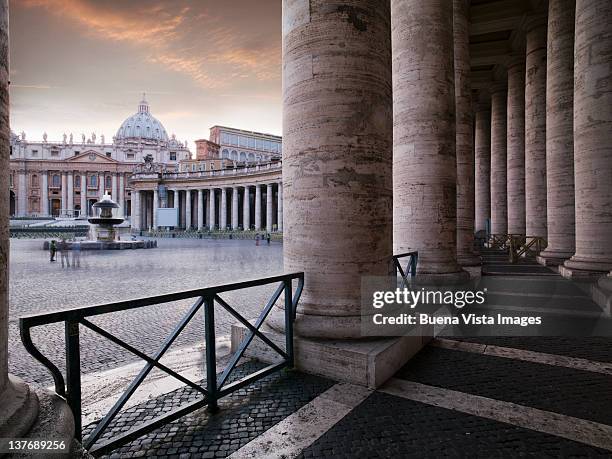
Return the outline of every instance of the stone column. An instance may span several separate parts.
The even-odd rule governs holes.
[[[48,183],[48,171],[41,171],[40,176],[41,174],[41,194],[42,216],[49,216],[50,212],[49,211],[49,206]]]
[[[266,195],[266,231],[269,233],[273,231],[273,184],[267,184]]]
[[[487,230],[487,220],[491,217],[490,175],[491,157],[490,159],[491,137],[491,128],[490,124],[491,120],[489,103],[479,102],[476,107],[475,120],[475,228],[476,232]]]
[[[261,230],[262,225],[261,204],[261,185],[258,184],[254,186],[256,191],[255,194],[255,230]]]
[[[66,172],[62,172],[61,175],[61,208],[60,215],[66,215],[67,207],[67,198],[68,194],[67,185],[67,176]]]
[[[102,199],[103,196],[105,192],[105,173],[103,172],[98,175],[99,184],[98,182],[99,192],[99,198],[97,199]]]
[[[119,177],[118,178],[119,182],[118,201],[119,207],[120,205],[119,211],[119,215],[123,216],[124,214],[125,216],[125,190],[124,175],[123,173],[119,173]]]
[[[24,437],[37,417],[38,409],[38,400],[29,387],[20,379],[8,374],[8,344],[9,304],[9,225],[10,210],[8,196],[10,151],[9,100],[9,65],[8,58],[9,54],[8,39],[8,0],[0,0],[0,182],[3,187],[0,202],[0,431],[4,437]],[[49,420],[42,419],[41,424],[49,423]],[[43,429],[44,434],[52,431]],[[59,433],[60,429],[53,431]]]
[[[18,181],[17,186],[18,184],[17,191],[18,189],[17,198],[17,210],[18,216],[25,216],[28,214],[27,205],[28,201],[27,190],[27,176],[25,170],[19,170],[17,176]]]
[[[525,234],[526,229],[525,198],[525,55],[513,55],[508,63],[507,116],[507,189],[508,211],[508,234]]]
[[[526,32],[526,71],[525,94],[525,185],[526,207],[526,236],[534,236],[547,237],[546,184],[546,53],[547,39],[546,18],[538,16],[528,20]]]
[[[73,216],[74,208],[74,190],[73,171],[67,173],[67,208],[68,214]]]
[[[158,189],[157,187],[153,189],[152,218],[152,225],[151,225],[153,230],[157,230],[158,227],[157,222],[158,211],[159,203],[159,196]]]
[[[88,211],[87,188],[87,173],[81,174],[80,191],[80,198],[81,214],[88,218]],[[123,215],[122,213],[119,215]]]
[[[283,179],[285,190],[285,227],[287,236],[284,241],[284,268],[286,272],[305,271],[305,283],[295,326],[298,334],[328,338],[356,338],[360,336],[360,291],[362,275],[388,275],[392,246],[392,145],[390,10],[388,1],[360,0],[329,2],[320,1],[283,0]]]
[[[574,159],[576,230],[576,251],[560,271],[563,276],[577,278],[593,274],[599,275],[612,270],[612,80],[610,58],[612,54],[612,34],[609,27],[612,22],[612,3],[606,0],[576,0],[574,63]]]
[[[277,201],[277,231],[282,232],[283,230],[283,206],[282,183],[280,182],[276,185],[278,186]]]
[[[493,85],[491,92],[491,205],[491,230],[492,234],[507,234],[507,219],[508,219],[507,208],[507,95],[505,83]]]
[[[480,259],[474,253],[474,145],[473,122],[471,98],[470,71],[469,36],[468,32],[469,0],[454,0],[453,4],[454,18],[453,26],[454,34],[454,68],[455,90],[456,134],[457,188],[457,261],[464,266],[472,266],[480,264]]]
[[[575,0],[549,0],[548,21],[546,89],[546,155],[548,247],[540,255],[537,260],[543,265],[559,265],[575,253],[575,207],[573,129],[573,88],[574,78],[573,69]]]
[[[132,230],[139,231],[142,229],[141,214],[141,198],[140,200],[141,195],[140,191],[136,190],[132,190],[131,197],[131,224]]]
[[[233,230],[237,230],[239,225],[238,226],[239,220],[239,202],[238,187],[232,187],[232,220],[231,224]]]
[[[249,185],[244,187],[243,204],[243,229],[247,232],[250,228],[250,189]]]
[[[202,231],[204,227],[204,209],[203,194],[203,190],[201,189],[200,188],[197,192],[197,227],[198,231]]]
[[[215,230],[215,222],[216,218],[215,214],[216,208],[215,190],[216,189],[212,188],[209,191],[209,228],[211,231]]]
[[[115,173],[113,173],[111,179],[111,192],[112,200],[116,202],[117,202],[117,177]]]
[[[185,229],[187,230],[191,229],[192,225],[192,207],[191,194],[191,190],[187,189],[185,192]]]
[[[422,280],[436,279],[452,281],[470,277],[457,265],[456,222],[456,198],[457,172],[456,157],[453,22],[453,2],[425,2],[417,0],[391,0],[393,58],[393,110],[394,114],[393,149],[393,201],[394,253],[419,250],[418,274]]]
[[[227,228],[227,189],[222,187],[221,192],[221,198],[220,221],[220,229],[222,230],[226,230]]]

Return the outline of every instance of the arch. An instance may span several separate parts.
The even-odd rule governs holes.
[[[226,158],[229,159],[230,155],[228,150],[226,149],[225,148],[222,152],[222,158]]]
[[[243,151],[241,152],[240,153],[240,161],[245,161],[247,160],[247,156],[245,152]]]
[[[236,150],[233,150],[231,154],[231,159],[233,160],[237,160],[238,158],[238,154]]]
[[[248,155],[248,159],[250,162],[254,162],[255,160],[255,156],[253,152],[250,152]]]

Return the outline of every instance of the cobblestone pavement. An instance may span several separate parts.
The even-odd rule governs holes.
[[[23,315],[130,299],[270,276],[282,273],[282,244],[256,246],[252,241],[173,239],[159,239],[157,249],[129,251],[82,252],[80,268],[62,268],[60,262],[50,263],[47,252],[41,250],[43,240],[21,240],[11,239],[10,278],[9,371],[28,381],[47,385],[52,382],[48,371],[26,353],[19,337],[18,319]],[[93,318],[93,322],[143,351],[153,353],[191,304],[190,300],[110,314]],[[81,342],[82,372],[88,373],[122,365],[139,359],[88,330],[83,330]],[[254,317],[259,313],[276,287],[273,285],[222,294],[226,301],[246,317]],[[63,370],[64,331],[59,323],[32,330],[33,341]],[[171,349],[187,346],[203,341],[203,319],[200,313],[176,340]],[[216,308],[216,335],[228,335],[235,320],[221,308]]]
[[[293,413],[332,386],[334,382],[328,379],[292,371],[281,371],[266,377],[242,389],[219,401],[220,412],[214,415],[209,414],[205,409],[198,410],[182,418],[113,451],[108,457],[118,458],[145,457],[149,458],[168,457],[177,457],[212,458],[226,457],[289,415]],[[134,423],[141,423],[193,401],[202,397],[192,388],[184,388],[123,411],[113,422],[110,428],[98,442],[103,443],[105,439],[134,427]],[[232,380],[237,380],[266,366],[256,362],[248,362],[236,368],[232,376]],[[96,424],[91,424],[84,429],[85,436],[92,431]]]

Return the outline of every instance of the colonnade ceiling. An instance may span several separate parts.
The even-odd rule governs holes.
[[[524,27],[528,16],[540,14],[546,11],[547,0],[470,0],[470,18],[469,31],[470,53],[471,79],[472,89],[479,92],[486,91],[493,81],[505,81],[506,76],[505,66],[507,61],[513,53],[524,53],[525,45],[525,38]]]

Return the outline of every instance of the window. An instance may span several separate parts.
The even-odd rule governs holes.
[[[59,156],[59,151],[57,150],[51,150],[51,155],[52,157],[56,157]]]
[[[11,157],[13,153],[13,149],[11,145],[10,147],[10,153]]]
[[[251,137],[249,137],[248,142],[248,147],[251,148],[255,148],[256,146],[256,142],[255,138]]]
[[[110,152],[106,152],[106,157],[110,158],[112,157],[112,153]]]
[[[176,161],[176,152],[170,152],[170,160],[172,161]]]
[[[214,170],[214,164],[212,161],[210,164],[210,170]]]
[[[74,181],[75,187],[80,187],[81,185],[81,177],[80,175],[76,175]]]
[[[231,135],[231,144],[234,145],[238,145],[238,136],[236,135]]]
[[[271,149],[271,142],[268,140],[267,139],[264,143],[264,149],[268,151]]]
[[[55,187],[60,187],[61,183],[61,180],[60,175],[56,174],[55,173],[52,177],[52,186]]]
[[[97,187],[98,183],[98,179],[97,175],[91,175],[89,179],[89,186],[92,187]]]
[[[106,176],[105,181],[105,188],[110,189],[112,185],[112,180],[111,176]]]
[[[11,174],[9,175],[10,179],[10,187],[13,187],[14,181],[14,179],[13,174]]]
[[[38,181],[38,176],[36,175],[32,175],[31,180],[32,187],[38,187],[39,182]]]
[[[253,161],[255,160],[255,156],[254,153],[250,152],[248,156],[248,160],[252,162]]]
[[[222,158],[229,158],[229,151],[226,149],[224,149],[222,153]]]
[[[248,146],[248,138],[244,136],[241,136],[239,137],[240,141],[240,146],[244,147]]]
[[[226,132],[222,132],[221,135],[221,143],[222,143],[226,144],[230,142],[230,136]]]
[[[126,154],[127,159],[134,159],[135,156],[134,153],[127,153],[127,156]]]
[[[38,155],[38,150],[32,150],[31,152],[31,156],[33,157],[37,157]]]
[[[192,165],[192,172],[195,172],[196,170],[196,165],[194,162]]]
[[[233,150],[231,154],[231,159],[233,160],[237,160],[238,158],[238,154],[236,150]]]
[[[247,156],[245,152],[240,152],[240,161],[245,161],[247,160]]]
[[[258,150],[262,150],[263,148],[263,140],[259,139],[257,139],[256,143],[256,147]]]

